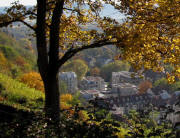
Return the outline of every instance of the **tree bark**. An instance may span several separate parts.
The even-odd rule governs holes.
[[[59,38],[60,22],[61,16],[63,12],[64,0],[63,0],[55,2],[57,3],[53,11],[52,19],[50,27],[50,44],[48,56],[49,56],[48,70],[46,75],[44,85],[45,83],[45,112],[47,116],[48,117],[53,118],[53,120],[58,122],[60,113],[59,114],[60,109],[59,102],[60,102],[59,97],[59,87],[58,74],[60,66],[58,66],[59,54]]]
[[[45,88],[45,111],[46,117],[50,118],[54,121],[59,121],[59,113],[60,109],[59,102],[59,89],[58,76],[58,72],[53,70],[49,70],[49,71],[46,77],[46,81],[44,82]]]

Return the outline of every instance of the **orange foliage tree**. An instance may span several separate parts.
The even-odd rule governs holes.
[[[96,67],[94,69],[93,67],[90,71],[91,76],[99,76],[100,74],[100,69]]]
[[[152,88],[152,83],[149,81],[148,80],[141,82],[139,85],[139,94],[144,94],[142,93],[148,92],[146,91],[150,88]]]
[[[28,72],[30,73],[26,73],[20,77],[20,81],[28,85],[29,87],[34,88],[37,90],[39,90],[43,92],[44,92],[44,87],[43,82],[39,73],[35,72]]]

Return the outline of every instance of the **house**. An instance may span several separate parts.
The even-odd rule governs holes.
[[[82,97],[87,100],[89,100],[94,99],[98,97],[99,98],[103,98],[106,96],[99,91],[97,90],[85,90],[80,92]]]
[[[75,93],[76,92],[78,88],[77,87],[77,74],[76,76],[75,72],[63,72],[59,73],[59,81],[64,81],[66,83],[68,91],[71,93]]]
[[[135,85],[128,83],[122,83],[118,84],[112,84],[112,91],[111,89],[112,93],[117,93],[121,96],[126,96],[133,95],[138,93],[138,87]]]
[[[105,106],[107,102],[108,104],[108,105],[111,109],[109,110],[114,110],[112,111],[117,112],[121,114],[128,114],[129,111],[133,109],[136,110],[144,109],[146,107],[150,105],[148,104],[151,104],[154,99],[150,94],[144,93],[146,94],[140,94],[142,95],[137,94],[125,96],[122,96],[116,95],[116,97],[114,96],[111,97],[107,96],[104,98],[103,97],[104,101],[104,104]],[[121,109],[121,112],[117,111],[117,109]]]
[[[82,81],[80,82],[79,87],[81,90],[95,90],[104,91],[106,87],[106,83],[103,81],[105,80],[100,77],[88,76],[89,77],[84,77]]]
[[[167,119],[171,121],[172,122],[174,127],[176,127],[176,125],[180,123],[180,104],[178,103],[180,100],[180,91],[175,91],[177,92],[174,92],[171,98],[169,103],[170,103],[171,106],[174,111],[175,112],[169,112],[171,113],[167,114]]]
[[[122,71],[118,72],[112,72],[112,85],[115,84],[125,83],[129,83],[137,85],[144,80],[144,76],[142,74],[141,76],[136,73],[132,72],[125,71]]]

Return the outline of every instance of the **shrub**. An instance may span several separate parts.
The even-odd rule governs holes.
[[[173,84],[171,84],[171,90],[174,91],[179,91],[180,89],[180,81],[178,81]]]
[[[62,94],[60,97],[60,106],[61,110],[68,109],[72,106],[70,103],[71,102],[73,98],[71,94]]]
[[[142,94],[146,92],[148,92],[146,91],[150,88],[152,88],[152,83],[150,81],[146,80],[146,81],[141,82],[138,87],[139,87],[139,93]]]
[[[168,82],[166,78],[162,78],[154,82],[154,87],[163,86],[161,87],[168,85]]]
[[[21,108],[22,109],[27,108],[31,106],[36,107],[41,107],[43,106],[43,102],[41,105],[40,101],[37,105],[37,99],[44,99],[44,94],[41,92],[31,88],[27,87],[28,86],[24,84],[5,75],[0,73],[0,84],[2,84],[4,90],[2,91],[1,92],[1,97],[5,100],[3,100],[0,102],[17,108]],[[25,105],[20,105],[20,103],[22,103]]]
[[[39,90],[43,92],[44,92],[44,87],[42,79],[39,73],[35,72],[31,72],[29,73],[25,73],[25,74],[21,76],[19,80],[24,83],[28,85],[29,87],[34,88],[37,90]]]
[[[100,74],[100,69],[97,67],[93,68],[90,70],[90,75],[93,76],[99,76]]]

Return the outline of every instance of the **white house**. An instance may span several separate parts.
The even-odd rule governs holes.
[[[66,84],[69,92],[72,93],[76,92],[77,90],[77,74],[76,76],[75,72],[63,72],[59,73],[59,81],[64,81]]]

